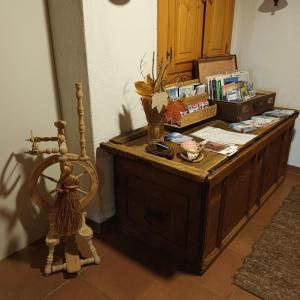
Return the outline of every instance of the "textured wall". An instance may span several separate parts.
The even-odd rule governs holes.
[[[0,134],[1,138],[0,159],[0,259],[22,248],[34,240],[43,236],[46,231],[46,219],[31,202],[28,192],[27,179],[31,172],[34,165],[34,160],[31,156],[22,154],[31,145],[24,140],[29,137],[29,129],[33,129],[35,134],[43,136],[56,134],[53,123],[58,117],[57,101],[51,51],[48,29],[48,22],[44,1],[38,0],[19,1],[15,0],[0,0],[0,28],[1,44],[0,48],[1,114],[1,121]]]
[[[131,0],[122,5],[115,4],[125,1],[111,1],[83,0],[85,33],[91,105],[93,128],[93,137],[96,148],[100,142],[106,141],[110,138],[133,128],[137,128],[146,125],[146,120],[138,97],[134,91],[133,82],[140,79],[139,64],[142,57],[146,53],[146,63],[145,70],[150,68],[152,52],[156,50],[157,17],[157,2],[152,0]],[[97,149],[97,165],[100,176],[101,188],[101,220],[105,219],[114,213],[114,198],[112,164],[110,156]],[[91,217],[94,211],[89,211]]]
[[[234,27],[232,46],[232,53],[236,53],[238,58],[238,64],[240,69],[250,70],[254,80],[255,87],[268,90],[273,90],[277,92],[277,97],[276,104],[280,106],[300,109],[299,71],[300,67],[300,1],[288,1],[282,0],[278,3],[288,2],[288,6],[275,12],[274,14],[261,12],[263,3],[270,2],[270,8],[274,2],[271,0],[253,0],[249,1],[241,0],[236,0]],[[300,158],[299,154],[300,144],[300,119],[298,118],[296,122],[296,126],[289,159],[289,164],[300,167]]]

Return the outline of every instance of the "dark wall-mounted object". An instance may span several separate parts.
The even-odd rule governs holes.
[[[275,12],[284,8],[288,5],[288,4],[287,0],[264,0],[264,1],[260,6],[258,9],[258,11],[265,13],[271,13],[273,16]]]
[[[110,2],[116,5],[123,5],[127,4],[130,0],[109,0]]]

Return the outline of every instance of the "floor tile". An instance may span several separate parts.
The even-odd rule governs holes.
[[[255,296],[250,293],[249,293],[238,287],[235,287],[233,293],[229,296],[228,300],[259,300],[262,299]]]
[[[251,253],[253,244],[255,243],[262,233],[264,229],[264,226],[257,224],[253,222],[249,222],[233,240],[228,246],[228,248],[238,253],[244,257],[250,254]]]
[[[67,299],[78,300],[86,299],[91,300],[108,300],[112,299],[110,298],[104,294],[104,293],[93,286],[84,279],[80,277],[76,277],[75,279],[70,280],[65,284],[55,290],[45,297],[44,299],[51,300],[63,300]]]
[[[239,254],[227,248],[223,252],[201,277],[195,277],[194,280],[198,282],[201,286],[207,289],[213,293],[222,297],[228,297],[232,292],[234,287],[232,283],[233,276],[242,265],[243,261],[243,257]]]
[[[155,281],[153,285],[140,297],[137,299],[142,300],[184,300],[182,299],[195,300],[203,299],[212,300],[221,300],[224,299],[214,294],[203,287],[199,285],[193,280],[190,279],[188,275],[181,274],[173,277],[169,279],[162,279]]]
[[[43,275],[43,268],[46,258],[47,250],[43,243],[36,243],[0,262],[0,299],[8,300],[13,299],[32,300],[37,299],[39,300],[51,291],[64,283],[68,279],[65,279],[63,273],[54,274],[49,276]]]
[[[152,284],[155,279],[155,275],[148,268],[127,256],[123,254],[115,252],[114,253],[108,252],[102,259],[100,265],[87,268],[82,272],[82,276],[88,280],[88,281],[114,300],[121,299],[121,300],[134,299],[140,295]]]

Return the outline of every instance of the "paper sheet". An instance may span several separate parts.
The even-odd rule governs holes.
[[[239,133],[233,132],[209,126],[202,129],[192,133],[190,134],[193,136],[203,139],[218,143],[229,144],[233,145],[234,144],[242,145],[257,137],[258,136],[253,134]]]

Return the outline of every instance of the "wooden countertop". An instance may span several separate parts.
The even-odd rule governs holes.
[[[176,155],[179,151],[179,145],[170,142],[166,142],[174,151],[175,155],[173,159],[171,160],[145,152],[145,148],[147,144],[146,127],[135,131],[133,137],[129,135],[118,136],[105,143],[101,143],[101,148],[112,154],[140,161],[140,162],[173,173],[198,182],[204,182],[209,176],[212,177],[219,173],[217,169],[222,169],[229,163],[233,162],[244,153],[246,154],[251,150],[251,146],[259,140],[263,144],[263,137],[269,134],[272,134],[274,130],[280,130],[281,127],[285,127],[287,123],[293,123],[298,115],[298,111],[295,114],[287,118],[282,119],[278,122],[269,126],[258,129],[252,133],[257,135],[257,137],[246,144],[239,147],[238,152],[229,157],[224,155],[208,151],[204,151],[204,157],[201,161],[193,163],[185,161],[180,158]],[[228,123],[220,120],[213,119],[213,120],[201,123],[201,124],[188,129],[182,132],[183,134],[188,135],[193,132],[207,126],[211,126],[229,130]],[[166,135],[169,131],[165,130]]]

